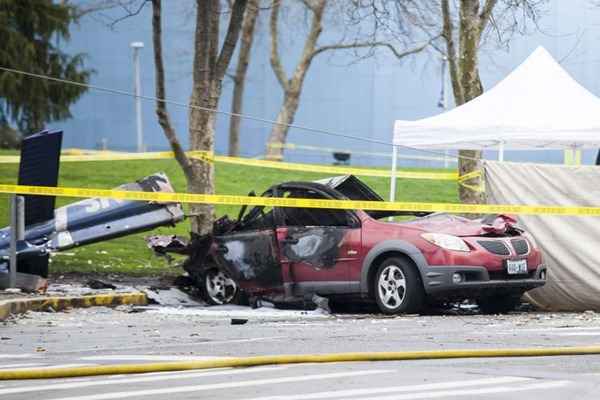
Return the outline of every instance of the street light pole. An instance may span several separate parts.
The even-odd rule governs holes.
[[[442,63],[441,64],[441,86],[440,99],[438,102],[438,107],[442,108],[445,112],[448,108],[448,91],[446,73],[447,66],[448,60],[445,56],[441,58]],[[449,152],[446,148],[444,151],[444,169],[448,169],[449,165]]]
[[[129,45],[133,50],[134,76],[134,90],[135,96],[136,118],[137,142],[137,152],[144,152],[143,134],[142,117],[141,90],[140,69],[139,52],[144,46],[144,42],[133,42]]]

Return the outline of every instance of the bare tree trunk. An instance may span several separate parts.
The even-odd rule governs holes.
[[[286,143],[287,136],[289,129],[289,124],[292,124],[299,105],[300,92],[286,92],[284,95],[284,100],[277,116],[276,120],[277,124],[273,126],[268,143],[277,145],[274,145],[267,146],[266,159],[279,161],[283,159],[283,149],[282,144]]]
[[[214,148],[214,134],[215,112],[221,95],[222,81],[234,51],[240,33],[247,0],[235,0],[232,5],[228,28],[220,52],[219,45],[220,0],[197,0],[197,7],[193,72],[193,86],[190,100],[189,125],[189,142],[191,150],[212,152]],[[165,103],[158,100],[156,111],[159,122],[186,176],[188,191],[191,193],[214,194],[214,171],[212,163],[204,160],[187,158],[171,125]],[[157,97],[162,100],[165,96],[164,70],[162,58],[161,21],[161,0],[153,0],[153,36],[157,93]],[[193,233],[203,234],[211,231],[214,211],[212,205],[192,204],[190,208],[191,229]]]
[[[213,69],[216,62],[218,41],[220,0],[197,0],[197,12],[195,36],[195,49],[193,67],[193,85],[190,101],[189,122],[189,146],[191,151],[202,151],[213,152],[214,146],[213,113],[205,109],[214,109],[218,102],[220,86],[216,86],[212,79],[214,75]],[[198,159],[191,159],[192,173],[187,182],[188,192],[210,194],[214,193],[214,171],[212,163]],[[209,233],[214,217],[214,209],[212,205],[198,204],[190,204],[190,210],[191,230],[199,234]]]
[[[213,110],[217,108],[222,89],[222,81],[233,54],[242,26],[247,0],[236,0],[232,6],[228,30],[219,53],[219,26],[221,14],[220,5],[220,0],[197,0],[197,13],[195,37],[195,47],[193,71],[193,87],[190,101],[189,130],[190,150],[214,152],[214,134],[215,114]],[[188,190],[192,193],[214,194],[214,170],[212,162],[199,159],[191,159],[192,175],[188,180]],[[201,234],[211,232],[214,216],[214,209],[213,205],[197,204],[192,204],[190,208],[191,227],[193,232]]]
[[[454,37],[454,27],[452,21],[448,0],[442,0],[441,4],[442,8],[443,24],[442,34],[446,42],[447,49],[446,53],[454,97],[456,105],[461,105],[465,102],[460,79],[460,73],[456,57],[457,53]]]
[[[457,50],[454,40],[454,29],[448,0],[442,0],[441,6],[443,21],[443,36],[446,42],[446,49],[455,101],[457,105],[463,104],[479,96],[483,92],[478,69],[478,52],[482,33],[491,16],[492,12],[498,0],[486,0],[480,13],[480,0],[461,0],[459,7],[459,28],[458,33],[459,45]],[[480,170],[481,151],[475,150],[459,150],[459,176],[463,176],[472,172]],[[484,199],[484,193],[463,185],[459,185],[459,197],[463,203],[482,203]],[[466,182],[473,186],[477,186],[471,182],[476,182],[483,178],[475,178]]]
[[[190,148],[193,152],[199,150],[210,152],[214,151],[214,113],[196,109],[191,109],[189,116]],[[214,194],[214,168],[212,162],[199,159],[191,159],[192,172],[192,176],[187,179],[188,191],[192,193]],[[212,228],[212,222],[214,218],[214,208],[212,205],[200,204],[190,204],[190,210],[191,228],[193,232],[201,234],[209,232]],[[198,85],[194,90],[190,101],[190,105],[215,109],[217,104],[220,90],[213,87],[202,85]],[[208,95],[202,96],[203,93]]]
[[[259,10],[259,0],[249,0],[244,18],[240,40],[241,42],[236,70],[234,78],[234,85],[231,109],[232,113],[237,114],[241,114],[243,107],[243,99],[245,87],[246,76],[250,58],[254,37],[257,18]],[[237,157],[240,153],[240,124],[241,118],[235,115],[230,117],[229,138],[229,156]]]
[[[153,32],[153,41],[156,89],[156,95],[157,99],[156,106],[156,112],[159,124],[160,124],[178,163],[179,163],[187,180],[192,174],[191,164],[182,147],[172,126],[165,102],[160,100],[166,99],[165,79],[164,66],[162,52],[162,34],[161,21],[162,15],[161,4],[161,0],[152,0],[153,12],[152,24]]]
[[[317,42],[322,30],[322,22],[327,0],[318,0],[309,7],[312,17],[310,30],[306,38],[300,60],[294,70],[292,77],[288,79],[282,64],[278,48],[278,23],[280,8],[280,0],[273,0],[272,5],[270,22],[271,50],[270,60],[271,66],[284,93],[284,99],[277,118],[278,124],[274,125],[267,143],[266,158],[272,160],[281,160],[283,156],[283,147],[289,128],[288,124],[292,123],[298,108],[299,100],[305,77],[314,57],[317,53]]]
[[[461,85],[464,102],[467,102],[477,97],[482,93],[482,89],[478,69],[478,50],[480,42],[481,30],[481,23],[479,11],[479,0],[464,0],[461,2],[460,17],[460,48],[461,50],[459,60],[461,75]],[[461,150],[459,153],[459,160],[458,167],[460,176],[481,169],[480,162],[482,152],[478,150]],[[484,193],[481,191],[476,191],[463,185],[459,185],[459,197],[463,203],[484,203]]]
[[[400,51],[388,42],[377,40],[377,34],[363,40],[355,40],[347,43],[343,41],[325,45],[318,46],[318,41],[323,29],[323,21],[325,10],[328,4],[328,0],[302,1],[312,16],[310,30],[305,39],[303,50],[299,61],[289,80],[282,64],[278,48],[278,22],[280,6],[283,2],[279,0],[272,0],[270,23],[271,48],[270,61],[272,69],[283,91],[283,101],[276,119],[277,123],[273,127],[267,143],[265,158],[272,160],[283,160],[283,146],[286,142],[289,129],[288,124],[293,123],[295,115],[298,109],[303,84],[313,59],[318,55],[328,51],[351,49],[383,47],[390,51],[398,60],[424,50],[434,40],[441,35],[436,35],[424,44],[404,51]],[[375,4],[365,6],[361,2],[356,2],[355,6],[362,10],[362,7],[372,7],[377,8]]]

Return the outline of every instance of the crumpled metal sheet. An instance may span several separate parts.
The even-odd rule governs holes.
[[[401,224],[414,226],[429,232],[447,234],[457,236],[474,236],[497,235],[508,235],[514,232],[520,232],[516,219],[511,216],[505,215],[491,215],[478,219],[470,219],[450,214],[440,213],[410,221],[405,221]]]
[[[53,219],[26,227],[25,240],[19,243],[17,251],[19,270],[31,264],[37,263],[50,252],[55,252],[112,239],[168,225],[172,226],[184,219],[183,210],[180,203],[163,203],[117,200],[102,198],[90,198],[70,204],[55,210]],[[139,191],[163,191],[172,192],[173,190],[168,178],[164,173],[156,173],[133,183],[120,186],[120,189]],[[0,230],[0,271],[7,270],[11,231],[10,226]]]

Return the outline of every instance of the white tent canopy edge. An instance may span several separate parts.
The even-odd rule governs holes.
[[[538,47],[525,61],[495,86],[469,102],[441,114],[415,121],[395,120],[392,151],[397,154],[399,146],[425,149],[471,149],[475,150],[498,149],[502,159],[504,149],[576,149],[600,147],[600,99],[576,82],[543,47]],[[390,200],[394,201],[395,187],[395,161],[392,167]]]

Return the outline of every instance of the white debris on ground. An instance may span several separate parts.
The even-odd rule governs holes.
[[[130,293],[139,291],[139,289],[129,286],[118,286],[114,289],[94,289],[82,284],[50,284],[46,293],[47,296],[80,296],[98,294]]]
[[[331,318],[331,316],[318,310],[313,311],[291,310],[283,310],[267,307],[263,307],[254,309],[250,307],[233,305],[223,305],[221,306],[211,306],[188,308],[164,307],[147,307],[146,312],[155,314],[181,316],[192,316],[198,318],[205,318],[213,320],[226,319],[271,320],[285,321],[294,320],[305,320],[326,319]]]
[[[468,309],[468,315],[451,311],[433,315],[412,315],[390,316],[364,313],[340,314],[330,314],[320,309],[312,311],[275,309],[270,303],[265,302],[263,307],[255,308],[233,305],[211,306],[181,290],[175,288],[163,289],[139,285],[132,286],[116,285],[116,289],[92,289],[83,283],[51,284],[46,295],[69,296],[77,296],[103,293],[144,292],[154,304],[147,306],[119,306],[113,309],[101,307],[84,310],[70,310],[66,319],[72,318],[73,314],[86,315],[101,315],[113,313],[127,319],[127,314],[140,312],[156,315],[160,320],[188,318],[205,321],[216,321],[220,323],[238,320],[240,325],[247,322],[274,323],[317,323],[321,321],[328,323],[364,324],[368,321],[372,324],[385,324],[405,320],[424,327],[442,320],[451,321],[462,326],[478,326],[495,327],[505,330],[508,335],[512,329],[530,329],[568,332],[572,328],[590,329],[589,335],[597,334],[600,329],[600,313],[589,311],[577,313],[527,312],[517,312],[504,315],[480,315],[475,313],[472,305],[461,305],[461,309]],[[24,316],[16,316],[14,320],[37,320],[46,313],[28,313]],[[49,319],[55,319],[59,316],[55,314]]]
[[[168,307],[204,306],[207,304],[202,301],[192,297],[188,294],[176,288],[165,289],[147,288],[141,288],[142,292],[153,302],[162,306]]]
[[[266,321],[264,320],[275,321],[301,320],[308,319],[322,319],[330,317],[327,313],[319,309],[314,311],[294,310],[287,310],[275,309],[269,302],[263,302],[264,306],[257,308],[253,308],[245,306],[231,305],[210,306],[198,299],[192,297],[186,293],[176,288],[165,289],[149,288],[141,289],[155,305],[151,305],[142,307],[133,307],[138,311],[166,316],[192,316],[199,319],[222,320],[238,319],[240,324],[250,321]]]

